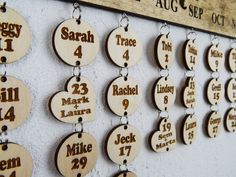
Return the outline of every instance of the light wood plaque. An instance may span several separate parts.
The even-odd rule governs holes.
[[[128,27],[127,31],[125,27],[118,27],[109,34],[106,45],[109,58],[117,65],[121,67],[129,67],[135,65],[140,60],[142,53],[142,44],[139,38],[132,28]]]
[[[142,92],[139,85],[135,80],[130,77],[123,77],[123,76],[117,78],[111,82],[107,91],[107,102],[111,111],[119,116],[128,116],[134,113],[138,108],[140,104],[142,97]]]
[[[195,116],[193,115],[187,115],[183,123],[182,134],[183,140],[186,145],[190,145],[195,142],[197,134],[197,120]]]
[[[154,86],[154,94],[153,92],[154,100],[155,104],[159,110],[163,111],[167,111],[174,103],[176,98],[176,88],[173,82],[170,77],[162,77],[158,79]]]
[[[231,71],[232,72],[236,72],[236,48],[232,48],[229,53],[228,57],[228,61],[229,67]]]
[[[51,111],[54,116],[54,117],[63,122],[68,123],[80,123],[84,122],[93,121],[95,117],[96,105],[96,97],[94,89],[92,85],[88,79],[84,77],[80,77],[74,76],[68,80],[66,85],[65,88],[66,91],[62,91],[57,93],[52,96],[49,102],[49,106]]]
[[[131,163],[137,156],[140,150],[141,144],[141,138],[140,133],[137,128],[134,127],[130,125],[119,125],[111,131],[107,138],[106,143],[106,151],[109,158],[115,163],[120,165],[127,164]]]
[[[99,48],[99,40],[97,35],[94,29],[87,23],[83,21],[78,22],[77,19],[70,19],[61,23],[56,29],[53,36],[53,43],[54,49],[59,58],[67,64],[73,66],[82,66],[90,64],[95,58],[98,52]]]
[[[228,81],[226,89],[227,97],[228,98],[230,102],[235,103],[236,101],[236,79],[233,78]]]
[[[0,75],[0,128],[0,133],[2,132],[11,130],[16,128],[22,124],[27,118],[30,112],[31,108],[31,96],[29,91],[25,84],[21,81],[11,76],[4,76]]]
[[[236,108],[233,108],[229,109],[225,117],[225,124],[227,131],[232,132],[236,132]]]
[[[14,143],[8,143],[6,144],[0,144],[0,177],[31,177],[33,168],[33,163],[32,158],[28,151],[26,149],[19,145]]]
[[[168,69],[173,65],[174,59],[174,47],[172,43],[172,41],[169,34],[162,34],[157,38],[155,48],[155,53],[158,65],[163,69]]]
[[[186,68],[190,70],[196,70],[196,68],[198,64],[199,56],[199,52],[198,47],[196,41],[197,40],[189,40],[185,42],[184,50],[185,60],[184,59],[186,67]]]
[[[165,21],[173,23],[178,25],[185,26],[191,29],[192,28],[206,31],[224,35],[235,38],[236,34],[236,24],[235,22],[236,4],[235,0],[229,0],[225,1],[219,0],[204,1],[192,0],[176,0],[170,1],[158,0],[118,0],[80,0],[85,3],[112,9],[118,10],[122,12],[129,12],[140,16],[152,18],[155,20]]]
[[[196,90],[196,83],[195,78],[191,77],[187,79],[187,85],[184,90],[183,93],[183,102],[185,107],[188,108],[192,108],[196,106],[196,97],[197,99]]]
[[[6,7],[6,11],[4,13],[1,9],[0,12],[0,64],[3,63],[11,63],[16,61],[20,59],[24,56],[25,56],[30,46],[31,40],[31,35],[28,24],[20,14],[14,10],[8,7]],[[1,2],[0,5],[2,7]]]
[[[217,45],[213,45],[209,48],[208,53],[208,54],[207,58],[209,67],[211,70],[211,71],[216,72],[220,71],[223,68],[225,60],[224,62],[224,54],[221,50],[218,44]]]
[[[82,177],[86,175],[93,169],[96,164],[96,163],[98,156],[98,146],[96,141],[93,136],[87,133],[80,133],[76,132],[66,137],[59,146],[57,150],[55,158],[56,158],[56,165],[59,172],[65,177]]]
[[[209,137],[211,138],[215,138],[220,134],[222,126],[222,120],[220,112],[214,112],[210,113],[210,115],[207,121],[207,132]]]
[[[159,123],[158,128],[158,130],[153,133],[150,138],[150,144],[153,151],[158,152],[167,152],[174,149],[176,144],[176,131],[175,126],[171,121],[169,118],[162,118]]]
[[[223,84],[218,80],[220,79],[211,79],[209,83],[208,82],[207,91],[207,97],[210,104],[214,105],[218,105],[220,103],[224,96],[224,89]]]
[[[134,175],[134,173],[129,171],[124,171],[126,172],[122,172],[114,176],[115,177],[137,177],[135,173]]]

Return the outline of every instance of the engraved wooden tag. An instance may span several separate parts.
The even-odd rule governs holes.
[[[187,85],[185,89],[184,88],[183,97],[183,102],[185,107],[187,108],[191,108],[195,107],[196,103],[196,83],[195,78],[191,77],[192,78],[188,78],[187,81]]]
[[[27,52],[30,46],[31,40],[31,35],[28,24],[20,14],[14,10],[8,7],[2,8],[6,10],[0,10],[0,63],[11,63],[16,61],[22,58]]]
[[[150,142],[152,150],[156,152],[164,152],[169,151],[175,148],[176,142],[176,131],[175,126],[171,121],[169,118],[162,118],[160,121],[158,126],[158,130],[153,133],[150,138]]]
[[[222,123],[221,115],[220,112],[212,112],[209,117],[207,123],[207,132],[209,137],[211,138],[215,138],[220,134]]]
[[[169,34],[165,35],[163,34],[158,37],[156,41],[155,52],[157,60],[158,65],[163,69],[168,69],[172,66],[174,59],[174,47],[173,45],[170,37]]]
[[[28,114],[30,113],[31,107],[31,97],[30,93],[28,89],[23,82],[11,76],[4,76],[0,75],[1,80],[0,83],[0,133],[2,132],[11,130],[16,128],[22,124],[27,118]]]
[[[193,115],[187,115],[183,123],[182,134],[183,140],[186,145],[190,145],[195,142],[197,134],[197,120],[195,116]]]
[[[8,143],[6,144],[0,144],[0,177],[31,177],[32,173],[33,163],[31,155],[28,153],[26,149],[19,145],[14,143]]]
[[[233,78],[228,81],[226,91],[227,91],[226,94],[227,92],[227,97],[229,100],[229,101],[233,103],[236,102],[236,79]]]
[[[123,27],[119,27],[112,31],[109,35],[107,41],[107,52],[110,59],[117,65],[121,67],[128,67],[132,66],[138,62],[139,61],[142,54],[142,45],[136,33],[130,28],[127,29]]]
[[[207,91],[207,97],[210,104],[215,105],[219,104],[224,96],[224,88],[222,83],[217,79],[211,79],[209,83],[208,82]]]
[[[127,171],[123,171],[125,172],[122,172],[114,176],[115,177],[137,177],[136,174],[132,173],[134,172]]]
[[[229,67],[231,71],[232,72],[236,72],[236,48],[232,48],[229,53],[228,60]]]
[[[94,167],[95,167],[98,156],[98,146],[96,141],[93,136],[87,133],[80,133],[76,132],[66,137],[59,146],[57,150],[55,158],[56,158],[56,165],[58,170],[63,176],[68,177],[82,177],[89,173]]]
[[[184,50],[185,58],[184,62],[185,60],[185,64],[187,68],[187,69],[192,70],[196,70],[196,68],[198,63],[199,55],[198,47],[195,40],[189,40],[185,43]]]
[[[140,150],[141,144],[141,138],[138,129],[130,125],[119,125],[111,131],[106,141],[106,151],[109,158],[115,163],[120,165],[124,164],[128,164],[132,162],[136,157],[138,154]]]
[[[65,90],[57,93],[52,96],[49,103],[50,109],[53,115],[59,120],[63,122],[70,123],[79,123],[86,122],[94,120],[96,107],[96,97],[95,92],[92,85],[88,80],[87,78],[74,76],[68,80]]]
[[[171,77],[162,77],[158,79],[154,86],[154,100],[156,105],[158,109],[162,111],[166,111],[174,104],[176,97],[176,88],[173,82],[170,78]]]
[[[107,94],[107,102],[112,112],[120,116],[128,116],[135,112],[138,108],[140,104],[142,96],[141,90],[137,82],[130,77],[119,77],[114,80],[113,80],[108,89]]]
[[[59,58],[67,64],[73,66],[82,66],[90,64],[95,58],[99,49],[99,40],[97,35],[94,29],[87,23],[83,21],[78,22],[77,19],[70,19],[61,23],[57,28],[54,33],[53,40],[54,49],[57,54]]]
[[[225,119],[225,124],[227,131],[232,132],[236,132],[236,108],[231,108],[227,113]]]
[[[223,68],[224,64],[224,55],[222,51],[220,49],[218,45],[213,45],[209,48],[208,53],[208,58],[207,56],[208,61],[208,64],[210,68],[213,72],[217,72],[221,70]]]

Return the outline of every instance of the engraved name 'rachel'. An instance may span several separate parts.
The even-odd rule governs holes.
[[[138,92],[138,85],[136,85],[133,87],[132,87],[128,85],[124,87],[120,87],[117,85],[112,85],[113,91],[113,96],[117,96],[130,95],[136,95],[140,94]]]

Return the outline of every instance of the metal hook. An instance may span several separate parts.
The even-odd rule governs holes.
[[[166,34],[167,36],[168,37],[170,33],[170,27],[166,22],[164,23],[163,23],[160,29],[160,33],[162,34]]]
[[[123,13],[122,16],[121,21],[120,19],[119,25],[120,27],[124,27],[125,31],[128,31],[129,23],[129,18],[127,14],[125,13]]]
[[[195,41],[197,37],[197,33],[195,32],[193,28],[192,29],[189,33],[188,31],[187,38],[187,39]],[[191,36],[192,36],[192,37],[191,38]]]
[[[77,19],[78,24],[80,24],[81,20],[80,22],[81,18],[81,15],[82,11],[80,6],[79,1],[77,1],[73,3],[74,10],[73,10],[72,14],[72,18]],[[78,17],[75,17],[75,13],[78,9],[79,15]]]
[[[127,67],[123,68],[120,68],[119,73],[120,76],[127,78],[129,74],[129,71]],[[124,75],[123,72],[125,69],[126,71],[126,73]]]
[[[219,37],[218,37],[215,35],[214,35],[211,41],[214,46],[215,44],[218,48],[218,46],[220,42]]]

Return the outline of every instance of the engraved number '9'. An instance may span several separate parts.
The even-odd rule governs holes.
[[[123,105],[125,110],[127,110],[129,105],[129,100],[128,99],[124,99],[122,102]]]

